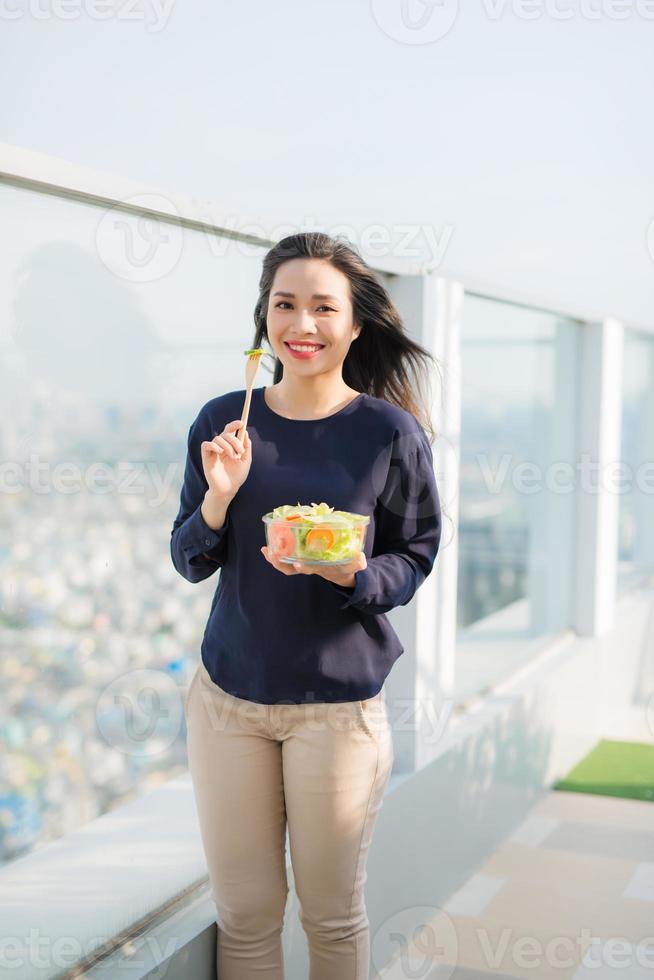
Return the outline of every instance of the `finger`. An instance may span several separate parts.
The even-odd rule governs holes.
[[[267,557],[268,561],[272,564],[274,568],[286,575],[294,574],[291,568],[285,563],[280,562],[278,558],[273,553],[266,549]]]
[[[288,563],[282,562],[279,559],[266,545],[260,549],[264,555],[271,564],[278,570],[287,575],[298,574]]]
[[[235,420],[227,424],[223,432],[223,435],[237,432],[243,425],[243,419]],[[247,451],[251,446],[251,441],[246,427],[241,438],[242,451]]]
[[[238,438],[235,434],[231,433],[222,433],[223,437],[234,449],[236,453],[241,454],[245,451],[245,448],[242,440]]]
[[[211,452],[215,452],[219,454],[223,453],[225,451],[223,447],[218,444],[214,441],[203,441],[201,444],[201,448]]]
[[[236,450],[230,441],[223,434],[214,437],[214,441],[223,448],[223,450],[229,457],[234,459],[241,454],[241,450]]]

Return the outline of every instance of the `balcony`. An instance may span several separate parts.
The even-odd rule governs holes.
[[[623,938],[622,963],[644,969],[654,905],[654,811],[649,800],[554,788],[603,739],[654,745],[654,524],[646,468],[651,455],[654,333],[641,325],[544,307],[531,297],[505,295],[391,259],[372,261],[413,336],[437,356],[445,372],[432,409],[439,436],[433,449],[438,482],[450,519],[434,571],[411,603],[388,614],[406,648],[385,685],[397,758],[371,846],[366,889],[374,968],[382,978],[427,976],[430,961],[457,976],[607,977],[616,967],[614,941]],[[5,497],[3,562],[5,698],[5,862],[0,871],[4,971],[22,980],[78,977],[213,977],[217,925],[184,757],[183,718],[178,711],[154,762],[147,739],[126,763],[104,727],[78,725],[117,679],[136,667],[162,677],[162,692],[173,699],[184,691],[215,581],[191,587],[169,568],[168,535],[181,473],[147,506],[150,472],[144,467],[146,493],[71,498],[57,483],[47,499],[32,486]],[[4,145],[0,159],[0,192],[11,232],[4,243],[5,263],[20,270],[12,300],[13,330],[2,339],[6,408],[1,422],[6,458],[22,464],[30,451],[85,467],[101,432],[106,459],[120,461],[132,453],[179,462],[190,413],[211,394],[241,385],[242,350],[250,338],[218,335],[211,292],[217,281],[233,311],[250,308],[261,257],[272,242],[232,231],[214,207]],[[65,756],[53,753],[47,799],[56,802],[58,819],[29,838],[30,819],[7,801],[30,803],[31,773],[54,742],[107,774],[86,810],[66,804]],[[149,267],[127,262],[109,221],[119,218],[129,230],[143,218],[179,253]],[[283,937],[288,980],[309,975],[287,847],[290,892]],[[583,482],[585,459],[605,473],[618,463],[636,478],[624,492],[609,481]],[[137,562],[159,562],[152,597]],[[83,571],[69,571],[66,546],[80,549]],[[117,337],[111,330],[117,308],[129,329]],[[58,697],[32,702],[38,683]],[[74,364],[56,358],[61,343],[76,355]]]

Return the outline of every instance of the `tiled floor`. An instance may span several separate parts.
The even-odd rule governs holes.
[[[535,808],[526,820],[448,902],[431,924],[432,950],[408,951],[380,976],[385,980],[407,980],[410,976],[422,980],[480,980],[484,978],[533,978],[537,980],[597,980],[620,977],[626,980],[654,980],[654,803],[554,790]]]

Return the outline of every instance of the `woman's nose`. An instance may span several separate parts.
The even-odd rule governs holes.
[[[315,332],[316,326],[310,311],[304,310],[299,310],[296,319],[296,328],[298,332]]]

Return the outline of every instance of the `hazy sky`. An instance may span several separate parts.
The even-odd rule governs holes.
[[[0,56],[4,96],[0,121],[0,140],[216,202],[234,216],[234,225],[257,223],[272,237],[288,224],[337,231],[344,225],[362,246],[379,229],[380,253],[433,262],[445,273],[461,274],[494,288],[591,315],[611,314],[654,328],[654,13],[654,0],[469,0],[465,7],[448,0],[349,0],[345,2],[169,2],[77,0],[2,0]]]

